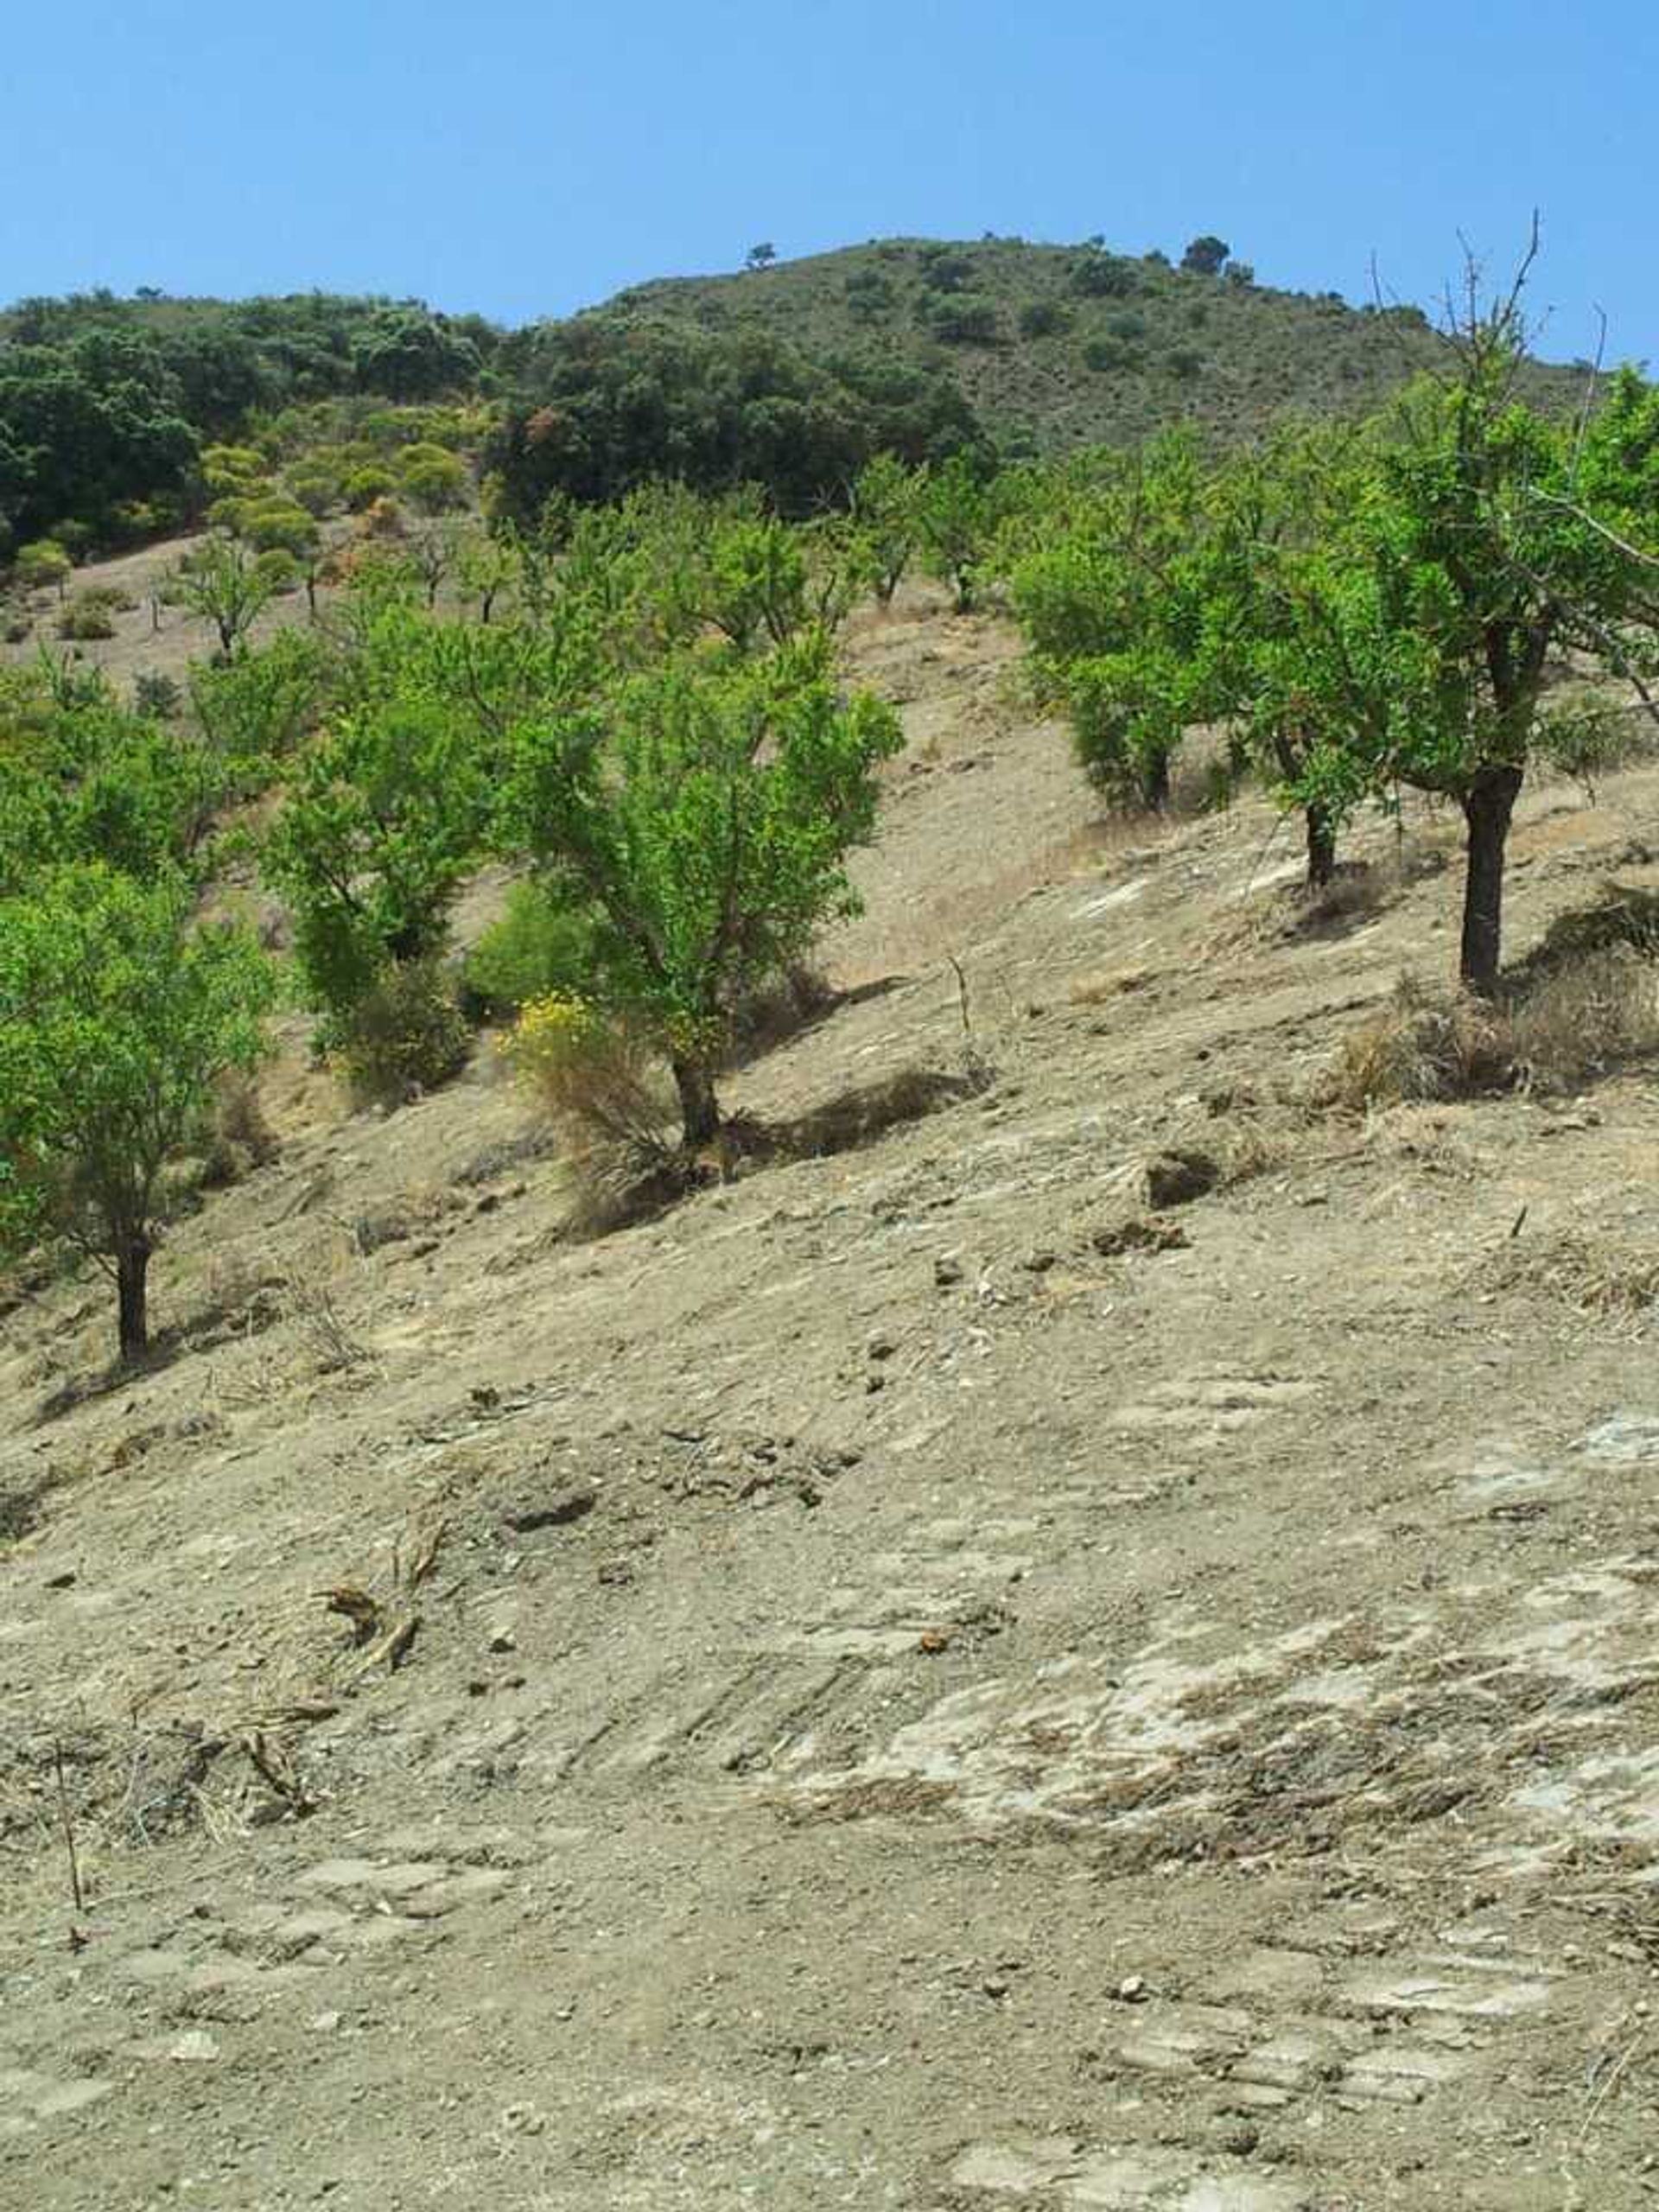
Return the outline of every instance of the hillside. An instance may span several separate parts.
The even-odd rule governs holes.
[[[588,320],[684,323],[718,335],[758,331],[820,359],[898,358],[917,369],[950,374],[987,426],[1017,448],[1051,453],[1091,442],[1134,443],[1173,421],[1194,421],[1225,438],[1247,437],[1287,410],[1318,415],[1363,412],[1443,354],[1436,334],[1418,308],[1356,308],[1335,293],[1308,295],[1260,286],[1241,264],[1221,275],[1194,274],[1157,258],[1120,256],[1094,245],[1060,246],[996,238],[971,242],[889,239],[727,276],[670,279],[633,287],[592,313]],[[1572,372],[1540,368],[1539,390],[1557,390]]]
[[[848,671],[905,702],[880,840],[858,862],[868,909],[825,948],[837,1003],[738,1079],[736,1108],[785,1118],[907,1069],[959,1070],[965,1014],[989,1087],[854,1150],[761,1169],[598,1243],[568,1239],[564,1177],[486,1048],[461,1082],[391,1117],[350,1114],[292,1018],[263,1092],[280,1154],[175,1228],[155,1266],[162,1357],[105,1388],[109,1291],[91,1272],[41,1282],[0,1319],[0,2198],[51,2212],[200,2204],[219,2212],[736,2212],[893,2205],[919,2212],[1560,2212],[1651,2203],[1659,1961],[1653,1164],[1659,1121],[1651,1065],[1489,1098],[1342,1114],[1313,1103],[1344,1036],[1452,956],[1453,824],[1427,807],[1361,833],[1344,904],[1310,914],[1289,896],[1299,859],[1267,811],[1103,823],[1058,730],[1010,704],[1011,632],[914,588],[850,626]],[[1511,934],[1518,956],[1611,873],[1652,890],[1657,775],[1528,787],[1513,837]],[[1175,1145],[1213,1163],[1209,1191],[1150,1206],[1146,1164]],[[467,900],[468,934],[499,905],[489,878]]]

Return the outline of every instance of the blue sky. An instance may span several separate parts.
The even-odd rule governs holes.
[[[644,276],[732,267],[762,238],[791,256],[879,235],[1001,233],[1177,251],[1192,233],[1215,229],[1269,283],[1366,296],[1373,252],[1392,293],[1431,303],[1458,265],[1459,230],[1502,269],[1541,208],[1546,246],[1532,296],[1553,312],[1541,350],[1563,357],[1592,349],[1596,306],[1608,313],[1611,355],[1659,358],[1659,267],[1651,210],[1659,6],[1607,0],[1586,32],[1515,0],[1156,6],[976,0],[791,0],[769,8],[708,0],[573,6],[554,0],[286,0],[256,11],[184,0],[82,0],[74,9],[9,8],[0,45],[0,299],[103,283],[232,294],[320,287],[408,294],[513,321],[575,308]]]

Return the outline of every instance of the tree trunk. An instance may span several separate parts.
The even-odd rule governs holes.
[[[147,1307],[147,1272],[152,1249],[148,1238],[141,1233],[124,1242],[117,1252],[119,1351],[123,1363],[134,1363],[143,1358],[149,1348]]]
[[[1497,988],[1502,950],[1502,908],[1506,841],[1515,802],[1522,784],[1523,771],[1516,767],[1489,767],[1479,771],[1461,797],[1467,827],[1465,882],[1460,957],[1460,978],[1468,988],[1484,996],[1491,996]]]
[[[1336,829],[1325,807],[1311,804],[1306,810],[1307,888],[1319,892],[1330,884],[1336,868]]]
[[[1142,803],[1147,810],[1162,813],[1168,804],[1171,787],[1171,762],[1168,752],[1160,747],[1144,760],[1141,775]]]
[[[679,1099],[684,1147],[690,1151],[713,1141],[720,1131],[721,1118],[713,1082],[708,1069],[699,1061],[676,1058],[671,1065]]]

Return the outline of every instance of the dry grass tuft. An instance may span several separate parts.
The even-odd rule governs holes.
[[[1508,1017],[1510,1046],[1518,1081],[1527,1089],[1542,1091],[1569,1090],[1659,1051],[1659,977],[1653,964],[1627,943],[1612,942],[1546,968],[1518,996]]]
[[[1542,1242],[1510,1241],[1500,1247],[1494,1263],[1483,1271],[1482,1287],[1495,1291],[1526,1291],[1549,1297],[1582,1317],[1618,1321],[1651,1321],[1659,1307],[1659,1255],[1652,1249],[1596,1239],[1580,1230],[1567,1230]]]
[[[256,1079],[242,1071],[230,1071],[221,1077],[215,1088],[211,1134],[202,1168],[202,1188],[215,1189],[228,1187],[276,1157],[281,1145],[265,1114]]]
[[[1409,976],[1402,977],[1387,1008],[1349,1033],[1343,1042],[1325,1092],[1326,1103],[1358,1110],[1378,1106],[1443,1101],[1503,1090],[1513,1084],[1514,1070],[1503,1016],[1498,1009],[1467,995],[1436,993]]]
[[[1433,992],[1409,976],[1402,979],[1389,1007],[1345,1038],[1323,1095],[1323,1103],[1357,1109],[1402,1103],[1442,1102],[1517,1090],[1541,1094],[1572,1090],[1623,1065],[1659,1054],[1659,970],[1629,942],[1615,939],[1530,963],[1500,1000],[1486,1001],[1463,993]]]

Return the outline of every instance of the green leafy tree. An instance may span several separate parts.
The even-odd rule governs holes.
[[[104,866],[83,865],[45,874],[23,894],[0,901],[0,1234],[15,1245],[52,1233],[66,1237],[95,1259],[117,1283],[119,1351],[124,1360],[139,1359],[148,1349],[147,1271],[168,1208],[167,1170],[200,1132],[216,1078],[228,1069],[252,1067],[262,1051],[262,1019],[274,1000],[274,973],[246,930],[195,924],[190,888],[175,876],[145,884]]]
[[[56,586],[61,597],[67,577],[73,572],[73,562],[63,545],[52,539],[41,539],[20,546],[15,557],[14,567],[18,582],[28,590]]]
[[[315,632],[290,628],[281,631],[262,648],[245,650],[232,661],[192,664],[188,678],[191,705],[207,750],[219,766],[228,790],[243,797],[268,785],[280,765],[321,722],[339,695],[345,678],[336,648]]]
[[[871,459],[855,482],[852,506],[858,555],[880,604],[889,606],[917,550],[919,534],[918,477],[894,455],[882,453]]]
[[[1202,471],[1190,441],[1173,434],[1103,475],[1087,489],[1070,524],[1015,564],[1014,600],[1042,690],[1067,709],[1080,760],[1091,779],[1123,804],[1159,809],[1167,798],[1172,763],[1186,728],[1205,716],[1213,696],[1205,626],[1205,589],[1215,588],[1198,562],[1204,538]]]
[[[1210,276],[1218,276],[1230,258],[1230,246],[1216,234],[1202,234],[1191,241],[1185,250],[1180,265],[1184,270]]]
[[[952,586],[956,612],[964,613],[973,610],[977,589],[979,564],[993,525],[993,509],[983,472],[969,454],[958,454],[921,475],[917,498],[916,525],[928,572]]]
[[[264,873],[294,909],[296,957],[310,1001],[330,1017],[334,1033],[343,1033],[353,1011],[394,968],[430,962],[446,948],[452,907],[468,868],[475,863],[485,821],[486,785],[475,738],[436,690],[416,681],[348,711],[302,756],[289,780],[287,802],[266,843]]]
[[[171,586],[179,602],[216,630],[221,658],[228,661],[276,592],[270,574],[260,569],[256,553],[228,535],[210,536],[176,570]]]
[[[745,258],[745,269],[752,272],[764,270],[773,264],[778,258],[776,247],[770,242],[761,242],[750,248]]]
[[[417,442],[404,448],[398,457],[397,467],[397,482],[406,498],[422,512],[431,515],[450,512],[466,507],[470,490],[470,478],[464,462],[455,454],[433,443]]]
[[[1330,699],[1346,716],[1343,741],[1319,748],[1300,782],[1305,798],[1340,804],[1356,788],[1379,792],[1402,783],[1454,799],[1465,817],[1467,846],[1459,972],[1470,988],[1490,995],[1499,978],[1506,844],[1514,807],[1531,762],[1583,748],[1586,721],[1607,712],[1554,680],[1556,664],[1570,659],[1644,686],[1654,673],[1659,603],[1659,396],[1632,374],[1620,375],[1603,406],[1575,423],[1547,417],[1518,396],[1525,336],[1519,304],[1526,265],[1506,299],[1479,306],[1472,273],[1449,373],[1409,394],[1364,496],[1322,548],[1333,620],[1325,670]]]
[[[870,696],[840,696],[827,639],[801,639],[770,658],[720,668],[679,660],[621,680],[580,709],[530,719],[516,731],[501,812],[509,846],[530,854],[557,901],[592,914],[594,982],[609,1007],[642,1025],[669,1060],[677,1086],[684,1143],[695,1148],[716,1135],[721,1119],[715,1084],[736,1001],[745,989],[798,960],[824,919],[855,910],[845,858],[874,830],[877,766],[901,744],[897,716]]]

